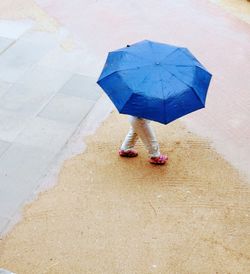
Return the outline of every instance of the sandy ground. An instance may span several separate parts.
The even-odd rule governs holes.
[[[65,162],[60,174],[58,183],[54,188],[42,193],[36,202],[26,207],[24,211],[24,218],[0,244],[0,265],[17,273],[144,273],[250,273],[250,218],[250,187],[229,164],[211,149],[208,140],[201,139],[185,129],[181,122],[175,122],[166,127],[155,124],[162,151],[169,154],[170,160],[169,164],[163,167],[151,166],[146,159],[146,153],[142,145],[138,145],[140,156],[134,159],[126,159],[117,157],[117,146],[122,140],[128,128],[126,117],[113,113],[87,142],[87,151]]]

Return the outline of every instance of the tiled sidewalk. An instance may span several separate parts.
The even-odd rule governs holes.
[[[32,22],[28,21],[15,22],[3,20],[0,23],[0,235],[4,231],[13,218],[17,214],[24,203],[31,198],[34,192],[39,186],[40,179],[47,174],[55,159],[70,138],[91,110],[100,97],[101,91],[95,83],[95,78],[83,75],[81,69],[84,53],[79,50],[64,51],[60,44],[67,34],[63,29],[53,33],[32,31]]]

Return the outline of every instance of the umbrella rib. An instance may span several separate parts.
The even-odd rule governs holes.
[[[133,91],[131,94],[124,104],[121,110],[121,113],[126,104],[130,99],[133,95],[136,90],[137,89],[134,90],[133,88],[134,93]],[[137,86],[142,84],[149,75],[151,72],[150,70],[149,72],[143,79],[140,83],[137,83]]]
[[[198,64],[192,65],[182,65],[168,64],[164,63],[164,65],[168,66],[181,67],[198,67],[204,71],[206,72],[208,71],[204,70],[204,68],[197,65]]]
[[[137,57],[143,60],[149,61],[153,61],[147,58],[145,58],[136,54],[129,52],[127,52],[127,53]]]
[[[204,70],[204,67],[196,58],[190,51],[188,55],[186,51],[183,51],[184,49],[189,50],[185,48],[180,48],[180,49],[184,55],[185,55],[190,58],[190,55],[196,63],[198,63]]]
[[[211,76],[211,73],[206,70],[202,65],[200,67],[198,64],[190,65],[180,65],[168,64],[164,64],[164,66],[168,66],[181,67],[196,67],[202,70],[206,73],[210,74]]]
[[[109,74],[105,75],[102,79],[99,80],[101,80],[112,75],[112,74],[123,71],[136,70],[138,70],[137,66],[136,68],[132,67],[130,68],[122,69],[114,71]],[[141,66],[138,68],[143,68],[149,66],[153,66],[150,64],[142,66]]]
[[[127,69],[123,70],[118,70],[114,72],[113,72],[110,74],[105,76],[104,78],[100,79],[100,81],[108,77],[112,76],[112,75],[120,72],[123,71],[136,70],[134,69]],[[140,81],[140,82],[136,84],[136,86],[141,85],[149,75],[149,74],[153,72],[150,70],[149,71],[146,76],[141,80],[143,81]],[[142,66],[145,67],[150,66],[152,65],[144,65],[146,66]],[[133,90],[135,91],[134,88]]]
[[[152,52],[155,58],[155,53],[152,46],[152,42],[150,40],[149,43],[148,43]]]
[[[143,79],[141,82],[137,83],[137,85],[135,86],[141,85],[150,74],[151,73],[153,72],[151,71],[150,70],[148,74],[147,72],[147,74]]]
[[[190,87],[187,83],[186,85],[191,88],[197,97],[201,103],[204,108],[205,106],[205,104],[197,93],[193,87]]]
[[[134,56],[143,60],[149,61],[153,61],[149,59],[148,59],[134,53],[124,50],[120,50],[119,52],[121,52],[132,55],[133,56]]]
[[[166,56],[160,61],[161,63],[165,61],[164,60],[175,52],[181,48],[177,48],[175,49]]]
[[[168,66],[183,67],[198,67],[204,71],[207,72],[206,70],[203,70],[205,69],[197,65],[180,65],[168,64],[164,64],[164,66]],[[131,70],[135,70],[139,69],[136,67],[137,68],[132,67],[130,68],[122,69],[114,71],[109,74],[106,75],[102,78],[100,80],[105,78],[117,72]],[[142,68],[149,66],[152,66],[152,64],[147,64],[149,65],[140,66],[139,68]],[[169,72],[168,69],[167,71]]]
[[[184,81],[176,77],[176,75],[169,71],[168,71],[171,75],[179,81],[183,83],[187,86],[194,91],[195,95],[197,96],[199,100],[202,104],[204,107],[204,104],[202,100],[195,90],[194,89],[193,87],[192,87]]]
[[[166,99],[164,94],[164,90],[162,80],[162,75],[160,71],[159,72],[161,85],[162,91],[163,100],[163,104],[164,112],[163,111],[164,115],[164,119],[166,115],[166,108],[165,99]]]

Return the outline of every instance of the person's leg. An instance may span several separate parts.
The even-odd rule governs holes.
[[[131,117],[130,121],[133,129],[139,136],[142,141],[147,149],[149,154],[149,157],[156,157],[160,156],[159,145],[157,141],[155,133],[150,125],[150,121],[145,119],[135,117]]]
[[[137,140],[138,140],[138,136],[137,134],[132,127],[131,127],[128,133],[125,138],[123,144],[122,142],[121,149],[124,150],[133,149],[135,145]]]
[[[119,153],[120,156],[129,157],[134,157],[138,155],[138,153],[133,149],[138,139],[139,138],[137,133],[135,132],[133,127],[131,125],[131,127],[122,144],[120,148]]]
[[[163,164],[167,161],[167,156],[161,155],[159,146],[155,133],[153,129],[150,125],[150,121],[145,119],[135,117],[131,117],[130,121],[133,129],[139,136],[146,147],[147,148],[150,159],[150,163],[155,164]]]

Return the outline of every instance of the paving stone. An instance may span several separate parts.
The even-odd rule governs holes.
[[[3,232],[4,232],[8,225],[10,221],[10,219],[5,217],[1,217],[0,215],[0,238],[1,240],[1,236]],[[1,274],[1,268],[0,270],[0,274]]]
[[[7,38],[1,37],[0,38],[0,54],[5,50],[13,43],[14,43],[15,40]]]
[[[39,93],[48,94],[52,94],[57,91],[72,77],[72,73],[65,71],[56,69],[52,69],[45,67],[37,65],[35,65],[25,73],[21,76],[17,82],[22,84],[34,90],[34,94],[38,94],[36,89],[39,89]]]
[[[5,269],[1,268],[0,269],[0,274],[15,274],[15,273]]]
[[[61,28],[56,31],[57,32],[52,32],[42,31],[32,30],[32,29],[26,32],[20,38],[21,40],[30,41],[39,41],[40,43],[44,43],[48,44],[48,43],[56,45],[60,44],[60,43],[68,37],[69,33],[66,29],[62,28]]]
[[[101,92],[94,79],[84,75],[76,74],[82,68],[87,71],[92,59],[85,50],[78,50],[66,51],[60,47],[59,43],[66,37],[67,32],[63,29],[55,33],[39,32],[28,30],[30,26],[27,22],[14,29],[15,25],[7,22],[0,21],[0,54],[0,98],[0,217],[0,234],[11,218],[33,194],[38,187],[41,179],[47,172],[57,155],[100,96]]]
[[[23,73],[29,68],[40,60],[54,45],[50,45],[39,43],[39,41],[26,41],[18,40],[16,43],[3,53],[0,56],[0,81],[5,81],[13,83],[18,80]]]
[[[96,57],[88,52],[88,50],[80,49],[75,49],[68,51],[65,50],[61,47],[57,47],[51,51],[43,58],[39,61],[39,65],[45,66],[50,68],[61,69],[76,73],[78,73],[91,76],[97,76],[101,70],[103,66],[103,64],[101,64],[100,70],[96,70],[96,61],[97,63]]]
[[[82,62],[84,55],[78,50],[69,51],[65,51],[62,47],[59,46],[48,53],[45,57],[40,60],[38,64],[42,66],[43,66],[56,69],[61,69],[69,71],[76,72],[79,65],[79,62]]]
[[[38,188],[40,180],[46,173],[49,166],[56,155],[56,152],[49,151],[36,147],[19,144],[13,144],[0,159],[0,182],[1,180],[0,189],[0,216],[7,217],[11,217],[15,213],[19,206],[23,204],[34,192]]]
[[[77,97],[65,95],[63,94],[57,94],[39,114],[40,117],[46,118],[71,124],[76,125],[86,116],[95,102],[91,100],[88,100]]]
[[[81,63],[80,61],[76,71],[76,72],[83,75],[88,75],[96,78],[97,80],[103,68],[103,60],[97,59],[99,58],[95,55],[88,53],[85,53],[83,50],[82,54],[86,56],[86,54],[87,54],[87,58],[85,57]]]
[[[52,49],[58,47],[58,46],[63,38],[62,39],[63,36],[58,34],[58,32],[57,32],[35,31],[31,30],[22,35],[22,37],[17,40],[24,43],[30,43],[34,44],[35,47],[41,47],[49,49],[42,57],[42,58],[46,56],[50,51]]]
[[[0,81],[0,99],[2,95],[10,88],[11,84],[9,83]]]
[[[0,173],[13,178],[17,177],[19,181],[20,180],[24,179],[28,181],[33,181],[40,177],[55,155],[55,152],[50,151],[37,147],[26,145],[14,143],[14,144],[10,146],[8,150],[4,153],[0,159]]]
[[[34,66],[33,68],[28,70],[19,80],[18,82],[12,85],[5,94],[1,96],[0,105],[2,109],[18,112],[27,115],[33,115],[40,111],[44,104],[46,104],[50,99],[67,81],[72,75],[71,73],[57,70],[53,70],[46,68],[38,66]],[[1,85],[0,87],[0,93],[1,91]],[[5,86],[3,88],[7,89]]]
[[[23,144],[26,145],[30,145],[48,150],[50,151],[59,152],[66,143],[75,130],[75,126],[39,117],[35,117],[28,123],[26,127],[16,138],[15,143]],[[0,144],[0,150],[1,148],[1,142]]]
[[[0,213],[4,218],[8,218],[10,219],[17,213],[19,209],[31,196],[34,191],[34,186],[29,184],[31,183],[30,182],[21,177],[20,178],[14,177],[10,175],[5,175],[1,173],[0,174],[0,178],[1,182],[0,187]],[[29,186],[31,187],[29,189],[28,186]]]
[[[22,114],[0,109],[0,140],[8,142],[12,142],[25,126],[27,122],[29,119],[28,117]]]
[[[9,142],[5,142],[7,141],[0,140],[0,158],[2,154],[10,147],[11,143]]]
[[[25,115],[31,115],[29,116],[35,115],[35,113],[39,111],[39,107],[40,109],[44,103],[53,95],[53,93],[49,94],[42,91],[39,86],[34,90],[33,88],[23,84],[15,84],[1,97],[0,104],[0,108],[5,110],[14,112],[18,114],[19,113]]]
[[[32,27],[34,23],[30,20],[20,20],[16,21],[12,20],[0,20],[0,36],[12,39],[17,39],[24,33]]]
[[[95,101],[101,96],[102,92],[100,88],[96,83],[96,79],[95,78],[79,74],[75,74],[63,87],[59,92],[65,94],[73,96],[75,96],[90,100],[94,100]]]

